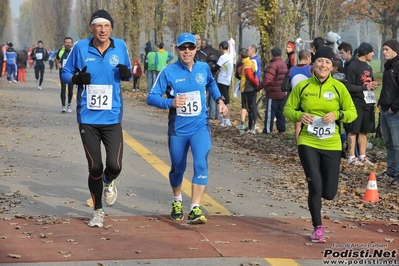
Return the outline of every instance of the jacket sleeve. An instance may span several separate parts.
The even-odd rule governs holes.
[[[219,97],[221,97],[222,96],[218,87],[216,81],[213,77],[212,73],[209,68],[206,68],[208,73],[207,72],[208,80],[207,85],[206,87],[215,102]]]
[[[299,85],[295,86],[291,93],[289,95],[284,108],[283,113],[285,117],[289,120],[293,122],[300,122],[303,112],[300,105],[301,103],[300,94],[302,87],[298,84]]]
[[[174,58],[174,56],[170,53],[168,51],[168,58],[167,63],[171,62]]]
[[[147,97],[146,101],[148,105],[164,109],[172,108],[173,106],[173,98],[164,98],[163,96],[166,92],[166,90],[168,86],[168,80],[166,74],[165,69],[163,69],[158,76],[156,82]]]
[[[257,87],[259,84],[257,77],[253,74],[252,69],[250,67],[246,67],[245,70],[246,79],[251,82],[251,84],[255,87]]]
[[[292,54],[290,57],[290,61],[291,67],[294,66],[295,66],[295,54]]]
[[[261,89],[262,89],[268,86],[273,82],[275,77],[277,73],[275,68],[271,66],[270,65],[267,69],[263,79],[260,84],[258,88]]]
[[[357,113],[355,105],[349,92],[344,87],[341,89],[340,96],[340,108],[341,110],[336,112],[335,114],[338,119],[339,115],[339,111],[343,112],[344,116],[342,120],[341,121],[345,123],[350,123],[354,121],[357,117]]]
[[[345,72],[347,82],[345,84],[349,92],[361,92],[368,89],[367,88],[366,86],[353,85],[356,81],[356,73],[353,69],[349,67]]]
[[[391,75],[393,82],[394,90],[396,90],[396,91],[395,95],[399,95],[399,66],[396,66],[394,75]],[[391,110],[396,113],[397,112],[399,111],[399,97],[395,98],[397,99],[394,99],[390,107]]]
[[[70,53],[66,62],[63,68],[62,67],[61,77],[62,81],[69,84],[71,82],[71,78],[74,74],[74,73],[85,66],[84,64],[80,64],[80,62],[78,58],[79,53],[79,49],[77,45],[74,45],[70,52]]]

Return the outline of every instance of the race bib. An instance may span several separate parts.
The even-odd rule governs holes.
[[[40,60],[43,59],[43,53],[37,53],[35,54],[36,60]]]
[[[180,108],[176,108],[177,114],[179,116],[198,116],[201,112],[202,108],[200,92],[198,91],[192,91],[194,92],[181,93],[177,93],[177,96],[185,94],[188,97],[184,106]]]
[[[367,91],[363,91],[365,103],[369,104],[370,103],[376,103],[376,100],[375,95],[373,91],[365,90]]]
[[[111,110],[112,108],[112,89],[113,89],[112,85],[86,85],[87,103],[87,108],[91,110]]]
[[[335,122],[325,125],[322,120],[322,117],[314,117],[313,123],[309,125],[308,126],[308,130],[307,128],[308,133],[320,139],[330,138],[334,135],[335,131]]]
[[[62,59],[62,68],[64,68],[67,60],[66,59]]]

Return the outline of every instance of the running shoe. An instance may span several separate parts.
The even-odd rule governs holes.
[[[72,111],[72,109],[70,105],[68,105],[67,110],[68,113],[71,113]]]
[[[396,176],[396,178],[395,176],[391,182],[392,186],[393,185],[399,184],[399,176]]]
[[[326,241],[324,234],[324,226],[320,225],[315,227],[314,227],[313,231],[311,235],[311,241],[317,243],[325,243]]]
[[[248,127],[244,124],[239,124],[241,125],[237,126],[237,129],[240,130],[244,130]]]
[[[384,173],[379,174],[375,177],[377,177],[377,179],[388,178],[395,178],[395,176],[392,176],[386,173],[386,171],[382,172]]]
[[[373,163],[369,160],[367,156],[366,156],[363,158],[359,160],[364,164],[372,166],[375,164]]]
[[[117,198],[117,189],[115,185],[115,181],[113,180],[111,183],[107,184],[105,183],[104,191],[103,196],[105,201],[108,206],[110,206],[115,203],[115,202]]]
[[[66,113],[66,109],[67,108],[63,107],[62,106],[61,113]]]
[[[203,214],[201,208],[200,210],[200,206],[195,206],[188,215],[188,224],[205,224],[207,221],[206,217]]]
[[[88,223],[88,226],[91,227],[103,227],[104,217],[105,215],[103,209],[97,209],[93,211],[92,216],[92,217]]]
[[[170,216],[172,220],[174,220],[178,221],[183,220],[184,216],[183,211],[183,203],[180,201],[173,201],[172,204],[172,211]]]
[[[18,81],[14,80],[13,79],[13,83],[18,83]]]
[[[42,90],[41,86],[38,86],[38,90]]]
[[[256,130],[254,129],[249,129],[245,132],[252,134],[256,134]]]
[[[359,159],[355,157],[355,158],[350,160],[349,158],[348,161],[348,165],[361,166],[363,166],[363,164]]]

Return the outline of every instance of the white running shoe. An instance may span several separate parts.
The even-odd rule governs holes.
[[[365,158],[360,159],[360,162],[367,165],[373,166],[375,164],[373,163],[369,160],[367,156],[363,157]]]
[[[13,79],[13,83],[18,83],[18,81],[14,80]]]
[[[92,216],[92,217],[88,223],[88,226],[91,227],[103,227],[104,217],[105,215],[103,210],[101,209],[97,209],[93,211]]]
[[[103,196],[105,201],[108,206],[110,206],[115,203],[115,202],[117,198],[117,189],[115,185],[115,181],[114,179],[111,183],[107,184],[105,183],[104,191]]]
[[[66,113],[66,109],[67,108],[63,107],[62,106],[61,113]]]
[[[256,130],[254,129],[249,129],[245,132],[252,134],[256,134]]]
[[[363,166],[363,164],[359,159],[355,157],[355,159],[354,157],[351,161],[349,158],[347,164],[350,165],[359,166]]]
[[[72,111],[72,109],[70,105],[68,105],[67,110],[68,113],[71,113]]]
[[[38,90],[42,90],[41,86],[38,86]]]

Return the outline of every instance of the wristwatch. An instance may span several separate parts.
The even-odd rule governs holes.
[[[341,121],[344,117],[344,113],[340,111],[339,114],[339,120]]]

